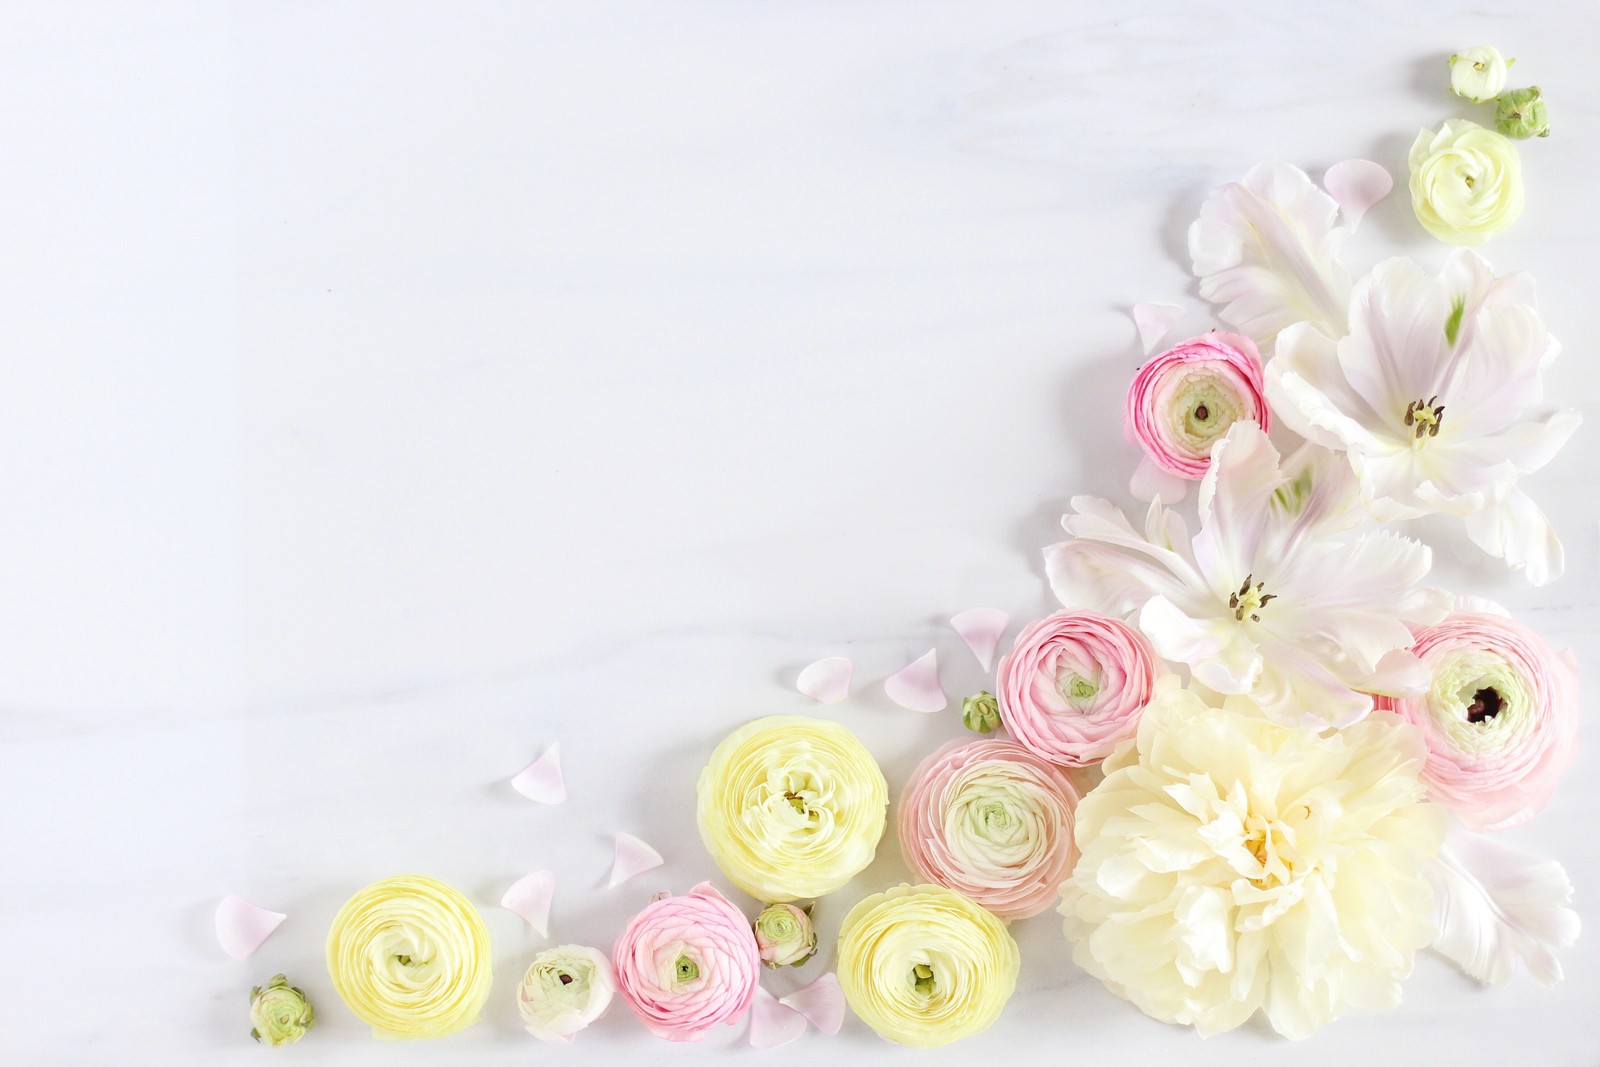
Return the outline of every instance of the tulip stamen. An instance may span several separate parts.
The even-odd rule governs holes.
[[[1251,621],[1260,622],[1259,610],[1278,595],[1274,594],[1263,594],[1264,582],[1255,582],[1252,589],[1253,575],[1246,577],[1238,592],[1229,595],[1228,607],[1233,610],[1236,621],[1243,622],[1247,615]]]

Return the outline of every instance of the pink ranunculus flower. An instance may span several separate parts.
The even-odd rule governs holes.
[[[709,883],[701,883],[688,893],[655,900],[629,922],[613,949],[618,993],[654,1036],[676,1041],[697,1041],[714,1025],[736,1023],[750,1007],[756,991],[761,965],[757,945],[748,918]]]
[[[1269,428],[1269,413],[1265,398],[1262,363],[1254,343],[1245,336],[1215,331],[1183,342],[1141,365],[1128,391],[1123,430],[1129,441],[1142,447],[1146,456],[1133,480],[1134,493],[1146,500],[1159,496],[1171,503],[1183,497],[1186,481],[1200,480],[1209,468],[1211,448],[1237,421],[1255,421],[1265,430]]]
[[[902,851],[908,864],[927,880],[964,895],[1004,919],[1028,918],[1054,905],[1059,887],[1069,874],[1076,855],[1073,838],[1074,811],[1080,797],[1060,768],[1007,738],[952,742],[931,754],[914,772],[900,800],[899,826]]]
[[[1050,762],[1080,767],[1104,759],[1119,743],[1134,736],[1141,712],[1150,701],[1160,664],[1147,639],[1135,628],[1113,617],[1089,611],[1063,610],[1026,626],[997,669],[996,689],[1003,725],[1017,742]]]
[[[1412,650],[1433,676],[1427,691],[1414,697],[1376,697],[1376,706],[1391,709],[1421,727],[1429,750],[1422,777],[1432,799],[1453,811],[1464,826],[1476,830],[1499,830],[1523,823],[1544,807],[1575,754],[1579,719],[1577,665],[1570,652],[1554,653],[1538,635],[1486,602],[1467,603],[1438,623],[1418,630]]]

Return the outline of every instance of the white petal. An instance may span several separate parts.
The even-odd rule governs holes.
[[[825,704],[836,703],[848,697],[850,684],[853,673],[853,664],[850,659],[841,657],[829,657],[814,662],[802,670],[797,678],[796,687],[803,694]]]
[[[1142,457],[1130,480],[1129,491],[1136,499],[1147,502],[1159,500],[1167,504],[1174,504],[1183,500],[1187,494],[1189,481],[1161,468],[1147,457]]]
[[[1166,303],[1146,301],[1134,306],[1132,312],[1144,354],[1149,355],[1182,317],[1184,311],[1180,306]]]
[[[500,902],[501,906],[516,913],[538,932],[541,937],[548,937],[548,923],[555,887],[555,875],[549,871],[539,871],[521,878],[506,890]]]
[[[662,856],[652,847],[635,836],[619,832],[615,837],[615,859],[607,887],[613,888],[641,873],[660,867],[664,862]]]
[[[285,914],[271,911],[257,906],[231,893],[219,902],[215,915],[216,936],[223,950],[234,959],[244,959],[251,955],[286,918]]]
[[[1261,656],[1240,625],[1230,617],[1193,618],[1185,614],[1164,597],[1156,596],[1147,601],[1138,617],[1138,626],[1164,660],[1188,664],[1197,680],[1219,693],[1238,694],[1250,692],[1260,675],[1263,665]]]
[[[1568,907],[1573,888],[1559,862],[1542,860],[1484,836],[1453,827],[1444,847],[1426,870],[1435,891],[1439,934],[1432,948],[1458,964],[1465,973],[1488,985],[1504,986],[1520,961],[1532,978],[1548,988],[1561,980],[1563,972],[1555,950],[1571,947],[1582,927],[1577,914]]]
[[[1324,173],[1323,186],[1338,204],[1346,225],[1353,231],[1368,210],[1387,196],[1393,187],[1393,179],[1387,170],[1377,163],[1361,159],[1352,159],[1335,164]]]
[[[1533,586],[1542,586],[1559,577],[1564,569],[1564,550],[1543,512],[1522,489],[1512,488],[1498,506],[1466,517],[1466,530],[1471,540],[1490,555],[1503,559],[1514,569],[1522,569]]]
[[[1247,334],[1267,353],[1278,332],[1295,322],[1308,321],[1333,338],[1345,333],[1351,279],[1336,255],[1347,231],[1334,225],[1339,205],[1297,168],[1282,163],[1257,165],[1242,181],[1225,186],[1208,197],[1187,239],[1202,297],[1221,306],[1220,318]]]
[[[773,1049],[787,1044],[802,1036],[806,1026],[806,1018],[798,1011],[782,1003],[763,988],[757,985],[752,1003],[749,1030],[749,1043],[757,1049]]]
[[[543,804],[560,804],[568,798],[560,763],[559,744],[553,744],[536,760],[512,779],[511,783],[514,789],[529,799]]]
[[[938,680],[936,650],[930,651],[885,680],[884,687],[887,694],[895,703],[906,709],[926,713],[938,712],[946,707],[947,700]]]
[[[985,671],[990,669],[995,651],[1010,618],[1006,612],[992,608],[979,608],[965,611],[952,617],[950,623],[972,651]]]
[[[836,1035],[842,1026],[845,1012],[845,1001],[841,986],[834,972],[827,972],[805,987],[780,999],[780,1003],[793,1008],[821,1032],[830,1036]]]
[[[1188,545],[1156,544],[1135,530],[1121,510],[1101,498],[1075,497],[1071,502],[1075,512],[1063,518],[1063,525],[1074,539],[1045,549],[1047,575],[1053,592],[1064,606],[1099,610],[1124,616],[1138,610],[1151,595],[1163,595],[1181,607],[1189,607],[1205,583],[1186,554]],[[1172,528],[1162,513],[1147,517],[1146,530]],[[1152,504],[1153,513],[1161,506]]]

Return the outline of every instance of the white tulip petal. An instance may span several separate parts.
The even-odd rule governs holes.
[[[1564,549],[1544,513],[1523,490],[1514,487],[1497,506],[1466,517],[1466,531],[1470,539],[1491,556],[1504,559],[1511,568],[1523,570],[1531,585],[1541,586],[1559,577],[1564,569]]]
[[[780,999],[781,1003],[794,1009],[821,1032],[830,1036],[836,1035],[842,1026],[845,1013],[845,1000],[840,983],[835,973],[827,972],[805,987]]]
[[[635,836],[619,832],[615,837],[615,859],[607,887],[613,888],[642,873],[662,866],[664,861],[661,855],[652,847]]]
[[[1572,892],[1571,882],[1559,863],[1538,858],[1484,836],[1453,827],[1445,845],[1426,871],[1435,891],[1439,934],[1432,947],[1480,982],[1502,987],[1520,964],[1536,982],[1549,988],[1564,976],[1555,950],[1571,947],[1582,928],[1577,913],[1568,907]]]
[[[802,1035],[806,1026],[806,1018],[798,1011],[782,1003],[763,988],[757,986],[751,1006],[749,1033],[749,1044],[758,1049],[770,1049],[780,1047],[794,1041]]]
[[[937,712],[946,708],[947,700],[938,680],[936,650],[930,651],[885,680],[884,687],[887,694],[896,704],[909,710],[927,713]]]
[[[555,875],[549,871],[539,871],[521,878],[505,891],[500,902],[501,906],[516,913],[543,937],[548,937],[548,922],[555,889]]]
[[[841,657],[828,657],[810,664],[800,672],[796,684],[798,691],[824,704],[836,703],[848,697],[853,671],[853,664],[850,659]]]
[[[1133,498],[1146,502],[1158,500],[1165,504],[1174,504],[1183,500],[1188,493],[1189,481],[1165,470],[1146,457],[1142,457],[1130,479],[1129,490]]]
[[[287,915],[259,907],[233,894],[229,894],[219,903],[215,913],[215,926],[217,939],[225,952],[234,959],[244,959],[253,954],[272,932],[286,919]]]
[[[950,618],[950,623],[976,657],[985,671],[990,669],[996,649],[1010,618],[1009,613],[993,608],[978,608],[962,612]]]
[[[560,763],[559,744],[552,744],[541,756],[512,779],[511,784],[515,790],[532,801],[547,804],[558,804],[567,800],[567,792]]]
[[[1334,164],[1324,175],[1323,186],[1338,204],[1345,223],[1353,231],[1368,210],[1386,197],[1393,188],[1393,178],[1383,166],[1369,160],[1353,159]]]
[[[1150,355],[1160,342],[1182,318],[1183,310],[1180,306],[1166,303],[1146,301],[1133,306],[1132,314],[1144,354]]]

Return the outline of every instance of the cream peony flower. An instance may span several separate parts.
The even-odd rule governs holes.
[[[1345,1004],[1374,1009],[1396,1005],[1415,953],[1434,937],[1432,892],[1423,872],[1443,836],[1445,811],[1424,801],[1419,775],[1426,756],[1420,732],[1382,712],[1327,736],[1273,723],[1242,697],[1215,708],[1168,676],[1141,720],[1136,740],[1105,762],[1106,779],[1078,805],[1076,833],[1082,856],[1062,892],[1061,910],[1077,963],[1157,1020],[1194,1025],[1204,1036],[1234,1029],[1260,1008],[1278,1033],[1300,1039],[1333,1020]]]
[[[1481,103],[1493,100],[1504,90],[1509,67],[1513,61],[1508,61],[1493,46],[1478,46],[1453,55],[1449,58],[1450,89],[1456,95],[1473,102]]]
[[[1519,155],[1511,141],[1501,134],[1466,120],[1447,120],[1438,131],[1421,130],[1409,154],[1411,197],[1416,218],[1430,234],[1450,244],[1476,246],[1511,226],[1523,212],[1524,198]]]
[[[861,900],[845,917],[838,940],[838,976],[847,1001],[855,1013],[886,1039],[914,1047],[936,1047],[983,1032],[998,1018],[1014,989],[1020,963],[1019,950],[1000,919],[952,890],[930,885],[903,885]]]
[[[519,1012],[529,1033],[543,1041],[570,1043],[576,1034],[605,1013],[610,1006],[616,986],[615,974],[608,958],[598,950],[587,946],[563,945],[538,953],[527,970],[518,991]]]
[[[848,729],[834,722],[797,716],[775,716],[756,720],[734,731],[716,747],[698,781],[697,821],[706,849],[727,877],[751,896],[771,903],[821,897],[840,888],[870,863],[886,826],[887,782],[870,753]]]

